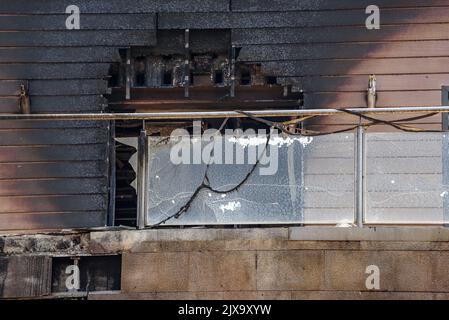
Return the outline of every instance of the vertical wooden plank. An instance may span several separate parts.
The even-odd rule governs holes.
[[[0,298],[25,298],[42,297],[51,293],[51,257],[45,256],[12,256],[0,258]]]

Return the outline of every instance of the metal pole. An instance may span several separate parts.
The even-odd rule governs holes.
[[[355,187],[356,199],[356,215],[355,220],[357,227],[362,228],[364,224],[365,212],[365,154],[365,129],[362,125],[357,128],[356,139],[356,178],[355,176],[356,183]]]
[[[131,64],[131,50],[129,47],[126,51],[126,87],[125,100],[130,100],[131,98],[131,83],[132,83],[131,79],[132,75]]]
[[[185,55],[184,76],[184,96],[185,98],[189,98],[189,87],[191,82],[190,75],[190,31],[189,29],[185,29]]]
[[[236,76],[236,47],[233,45],[231,49],[231,54],[230,73],[230,97],[233,98],[235,97],[235,90],[236,82],[235,84]]]
[[[144,126],[143,130],[141,132],[139,137],[138,148],[138,161],[137,178],[138,176],[137,185],[138,194],[137,215],[137,227],[140,229],[144,229],[146,226],[146,203],[147,199],[146,195],[147,171],[147,152],[148,148],[147,137],[147,133]]]
[[[0,120],[68,120],[101,121],[126,120],[147,120],[202,119],[237,118],[247,118],[247,116],[237,111],[209,111],[205,112],[169,112],[147,113],[94,113],[72,114],[0,114]],[[348,115],[337,109],[302,109],[300,110],[273,110],[251,111],[244,111],[247,113],[259,117],[287,117],[310,116],[339,115]],[[364,108],[355,108],[347,110],[361,114],[397,114],[420,113],[442,113],[449,112],[449,106],[438,106],[434,107],[407,107],[370,109]]]

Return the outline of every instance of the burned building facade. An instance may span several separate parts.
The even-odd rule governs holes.
[[[47,297],[217,299],[383,297],[449,298],[447,267],[449,208],[449,120],[442,106],[449,106],[449,0],[87,0],[0,0],[0,298]],[[244,140],[233,137],[234,152],[276,148],[276,165],[255,157],[251,167],[237,167],[224,162],[217,167],[207,162],[191,167],[170,163],[172,131],[181,129],[190,138],[208,131],[273,129],[280,129],[279,137],[269,130],[268,139]],[[365,283],[366,266],[379,265],[382,271],[382,292],[368,292]],[[66,267],[73,265],[81,267],[81,287],[71,291],[66,288]],[[277,174],[266,177],[254,168],[273,164]],[[421,110],[405,117],[397,108]],[[372,110],[373,114],[357,114],[356,108]],[[220,150],[212,152],[215,159],[225,155]]]

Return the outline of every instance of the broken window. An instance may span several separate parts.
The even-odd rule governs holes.
[[[268,136],[257,134],[220,135],[217,143],[211,147],[209,138],[194,138],[182,141],[167,137],[148,137],[148,154],[146,174],[146,201],[145,216],[147,225],[184,225],[297,224],[350,224],[354,222],[354,135],[350,133],[318,137],[285,137],[278,135],[271,135],[267,146]],[[202,185],[206,176],[207,183],[213,188],[205,188],[196,194],[197,188]],[[228,193],[224,192],[240,184],[249,174],[249,178],[236,190]],[[258,160],[257,168],[250,174]]]
[[[249,64],[238,61],[239,48],[232,46],[230,30],[159,30],[157,36],[157,45],[152,47],[134,47],[120,50],[121,63],[111,64],[109,82],[111,93],[108,97],[110,112],[151,112],[215,110],[249,110],[299,108],[301,95],[293,91],[290,85],[277,83],[277,77],[265,74],[259,64]],[[133,213],[137,211],[136,179],[139,175],[136,163],[137,138],[143,128],[142,122],[124,121],[115,121],[116,146],[115,217],[116,224],[134,226],[137,222]],[[158,124],[152,123],[151,134],[165,136],[171,134],[162,128],[176,129],[176,122],[162,121]],[[228,121],[235,128],[239,128],[243,123],[238,119]],[[214,120],[209,120],[208,125],[214,125]],[[158,132],[159,124],[162,131]]]

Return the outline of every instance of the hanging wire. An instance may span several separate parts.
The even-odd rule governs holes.
[[[213,193],[220,194],[227,194],[238,191],[249,179],[253,175],[268,147],[273,130],[277,129],[283,133],[290,136],[322,136],[350,132],[360,127],[366,128],[377,125],[383,124],[405,132],[445,132],[441,130],[428,130],[406,125],[401,123],[406,122],[420,120],[434,116],[439,113],[432,113],[424,115],[400,119],[391,121],[387,120],[379,119],[346,109],[338,109],[341,111],[355,117],[369,121],[368,123],[361,123],[344,129],[326,132],[320,132],[308,130],[297,127],[292,132],[291,127],[292,124],[298,125],[304,123],[304,121],[319,117],[320,115],[307,116],[283,122],[277,122],[255,116],[248,112],[237,110],[236,112],[241,114],[252,120],[262,124],[270,128],[266,143],[263,151],[251,169],[243,179],[233,188],[226,190],[219,190],[211,186],[209,176],[210,163],[207,164],[206,171],[202,183],[195,190],[185,205],[180,208],[177,212],[165,218],[152,226],[155,227],[162,225],[172,219],[178,219],[190,209],[195,200],[203,190],[208,190]],[[220,127],[217,133],[218,135],[228,122],[229,118],[226,118]]]

